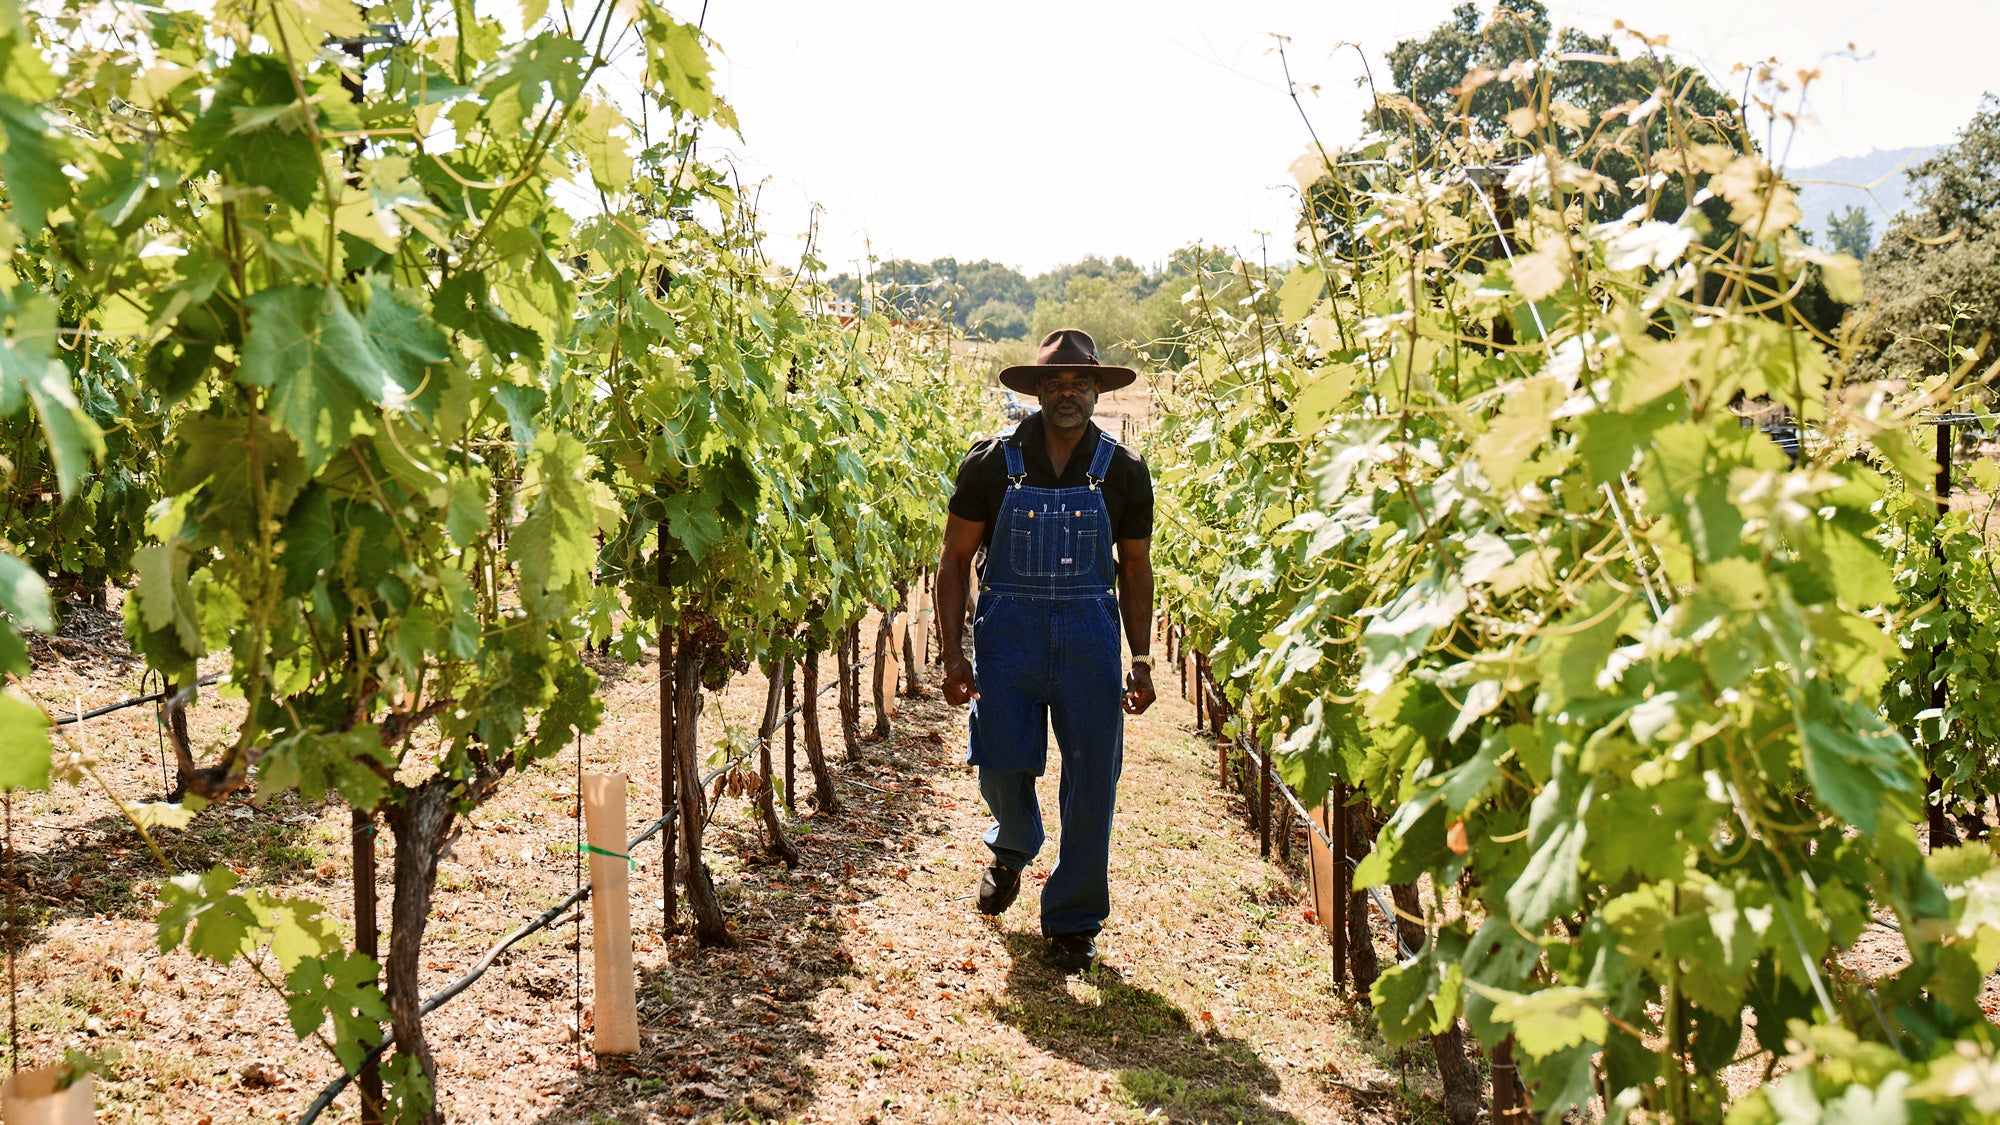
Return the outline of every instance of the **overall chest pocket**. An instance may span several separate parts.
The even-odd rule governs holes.
[[[1090,573],[1096,562],[1100,536],[1098,513],[1092,510],[1071,508],[1051,509],[1038,508],[1016,513],[1010,533],[1010,563],[1017,574],[1032,577],[1068,577]]]

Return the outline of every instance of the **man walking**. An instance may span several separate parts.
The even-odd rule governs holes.
[[[1042,408],[1006,435],[978,443],[961,465],[953,494],[936,585],[947,702],[971,707],[969,756],[995,824],[984,837],[994,857],[977,890],[979,910],[997,916],[1016,899],[1022,873],[1046,839],[1035,784],[1045,770],[1049,729],[1053,727],[1061,760],[1059,858],[1043,889],[1041,925],[1054,961],[1068,971],[1085,971],[1096,959],[1095,938],[1109,912],[1108,853],[1116,786],[1122,766],[1123,713],[1141,714],[1154,702],[1149,647],[1154,584],[1149,555],[1154,495],[1145,462],[1090,421],[1100,394],[1134,382],[1134,370],[1101,364],[1088,333],[1061,329],[1043,339],[1034,364],[1009,367],[999,375],[1003,386],[1038,399]],[[972,660],[965,659],[961,635],[972,564],[983,548]],[[1133,657],[1130,673],[1121,677],[1120,622]]]

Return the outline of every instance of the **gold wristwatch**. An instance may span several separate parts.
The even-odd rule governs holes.
[[[1130,659],[1132,664],[1136,666],[1141,665],[1145,666],[1150,670],[1153,664],[1153,658],[1151,654],[1133,654]]]

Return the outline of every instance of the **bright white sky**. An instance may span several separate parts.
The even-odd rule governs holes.
[[[1455,0],[1011,0],[1007,4],[940,0],[709,0],[705,27],[721,46],[720,85],[741,116],[745,138],[705,141],[709,155],[726,146],[747,183],[762,181],[761,205],[774,257],[795,259],[813,207],[819,208],[821,255],[837,273],[864,257],[995,259],[1033,273],[1092,253],[1154,263],[1192,240],[1253,251],[1262,232],[1286,247],[1295,197],[1286,169],[1308,144],[1304,127],[1289,101],[1270,33],[1285,33],[1295,79],[1321,87],[1306,109],[1329,145],[1354,138],[1365,106],[1355,42],[1364,46],[1378,81],[1387,84],[1383,55],[1395,42],[1440,24]],[[1620,18],[1658,36],[1733,89],[1732,65],[1775,57],[1789,69],[1821,67],[1809,108],[1816,118],[1790,144],[1794,168],[1875,149],[1947,142],[2000,80],[1992,55],[2000,37],[2000,0],[1673,0],[1550,0],[1555,23],[1608,34]],[[674,0],[676,15],[693,20],[702,0]],[[1841,57],[1852,42],[1863,58]]]

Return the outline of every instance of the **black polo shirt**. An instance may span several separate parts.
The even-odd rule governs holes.
[[[1092,422],[1059,477],[1055,474],[1047,450],[1040,412],[1021,420],[1012,433],[977,442],[962,462],[948,509],[955,516],[986,525],[982,546],[989,545],[1008,482],[1003,444],[1013,444],[1022,450],[1028,488],[1067,488],[1088,486],[1088,470],[1103,431]],[[1152,535],[1154,500],[1149,470],[1140,454],[1119,443],[1101,488],[1115,539],[1149,539]]]

